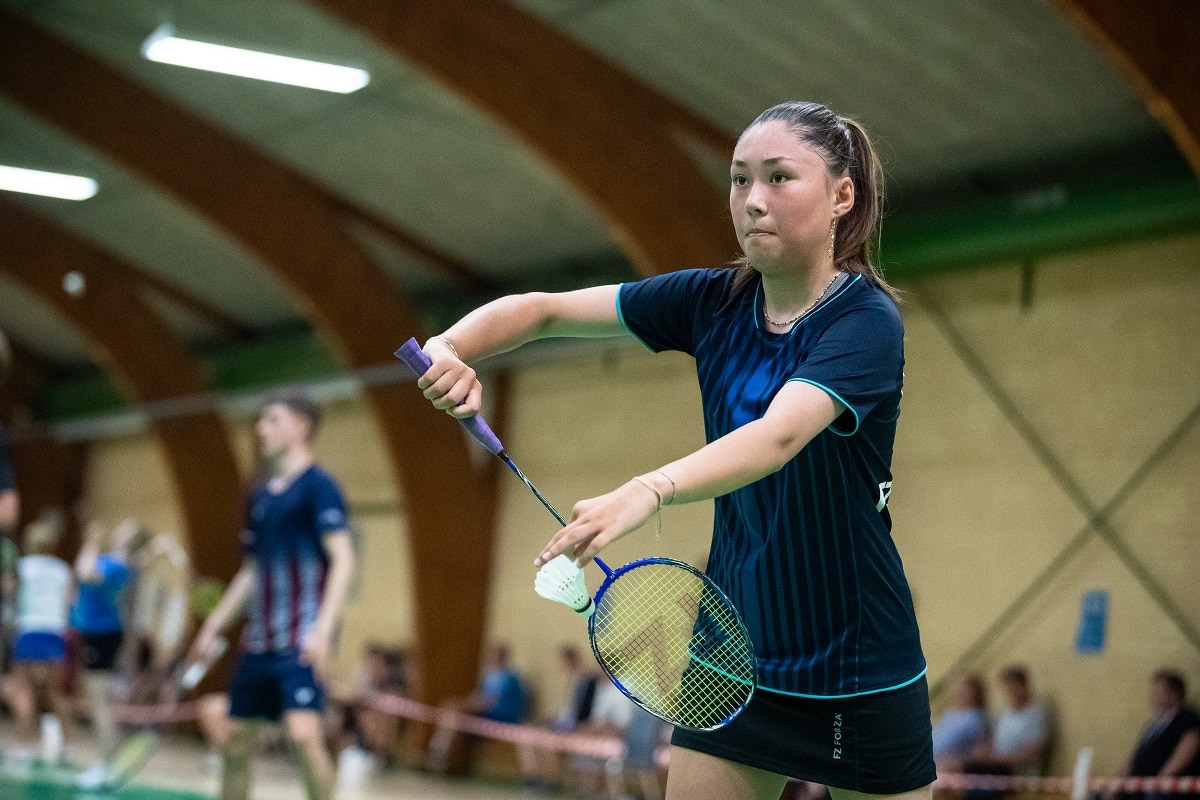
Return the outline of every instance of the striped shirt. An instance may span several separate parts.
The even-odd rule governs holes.
[[[299,649],[303,638],[317,619],[323,597],[328,563],[322,540],[326,535],[348,529],[346,506],[341,490],[330,474],[313,464],[279,493],[273,493],[264,483],[250,497],[243,539],[244,553],[255,561],[256,581],[248,605],[248,619],[242,637],[242,647],[250,653]]]
[[[652,351],[678,350],[695,357],[703,404],[706,438],[711,442],[764,415],[775,394],[789,381],[803,381],[823,389],[847,409],[782,469],[714,501],[714,529],[707,570],[741,612],[755,646],[762,688],[808,697],[850,696],[897,688],[919,679],[926,669],[910,592],[890,530],[891,459],[903,377],[903,328],[895,303],[870,279],[850,275],[786,334],[769,333],[762,317],[762,282],[731,298],[732,269],[684,270],[620,286],[617,313],[627,329]]]

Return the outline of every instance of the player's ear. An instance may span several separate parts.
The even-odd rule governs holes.
[[[833,180],[832,191],[832,209],[835,216],[842,216],[850,212],[854,205],[855,198],[853,181],[849,175],[844,175]]]

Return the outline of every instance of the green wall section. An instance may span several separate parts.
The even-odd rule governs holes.
[[[898,217],[884,223],[881,255],[888,278],[909,279],[936,272],[1031,260],[1116,243],[1200,230],[1200,184],[1190,172],[1181,172],[1150,182],[1132,182],[1111,177],[1105,183],[1086,185],[1055,184],[1035,190],[973,203],[935,213]]]
[[[946,271],[1025,261],[1116,243],[1200,231],[1200,185],[1193,174],[1182,169],[1158,176],[1108,176],[1071,184],[1061,183],[987,199],[977,199],[937,211],[899,215],[885,220],[880,257],[889,279],[902,281]],[[295,331],[233,346],[200,357],[216,391],[223,393],[249,391],[292,382],[302,382],[331,377],[343,370],[337,358],[312,331]],[[43,422],[55,423],[108,414],[128,407],[121,394],[102,374],[58,380],[40,395],[34,405],[35,416]],[[443,307],[444,301],[434,300],[426,310],[430,317],[448,324],[463,309]],[[612,265],[612,275],[628,273],[628,264]]]
[[[247,392],[285,384],[317,380],[338,374],[343,369],[335,356],[311,330],[272,335],[262,340],[222,349],[200,357],[202,367],[208,375],[212,386],[220,393]],[[34,413],[39,420],[50,423],[71,421],[112,413],[126,409],[128,405],[120,392],[105,375],[95,374],[58,381],[41,393],[34,403]]]

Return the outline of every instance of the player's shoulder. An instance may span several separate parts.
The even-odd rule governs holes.
[[[64,560],[54,555],[42,554],[32,554],[21,556],[20,563],[47,569],[58,570],[70,570],[70,565]]]
[[[671,292],[693,297],[700,295],[724,295],[728,290],[736,271],[727,267],[709,267],[707,268],[690,268],[664,273],[630,283],[622,284],[623,288],[650,290],[656,292]]]
[[[877,330],[888,331],[903,335],[903,323],[901,313],[896,299],[877,283],[865,275],[855,275],[838,294],[830,304],[834,313],[831,320],[840,320],[858,324],[869,325]]]
[[[305,481],[312,486],[322,488],[329,488],[327,487],[339,488],[340,484],[331,472],[319,464],[314,463],[305,472],[301,477]]]

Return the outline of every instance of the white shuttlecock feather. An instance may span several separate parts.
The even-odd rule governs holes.
[[[560,555],[543,565],[535,577],[534,586],[536,593],[544,598],[567,605],[582,617],[590,617],[594,612],[594,605],[586,587],[583,570],[566,556]]]

